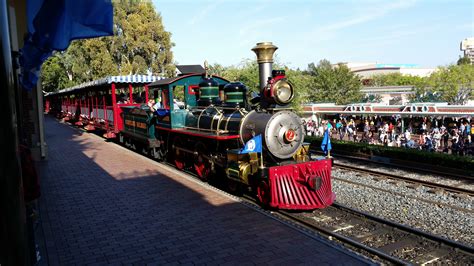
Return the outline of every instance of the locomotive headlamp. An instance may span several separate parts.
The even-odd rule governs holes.
[[[283,105],[288,104],[293,100],[294,96],[294,91],[292,85],[285,79],[280,79],[275,82],[272,87],[272,94],[276,103],[280,105]]]

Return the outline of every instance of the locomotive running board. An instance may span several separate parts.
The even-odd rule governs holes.
[[[283,166],[269,167],[268,172],[271,198],[270,203],[271,207],[282,209],[312,209],[323,208],[332,204],[335,199],[335,195],[332,191],[331,186],[331,159],[325,159],[321,160]]]

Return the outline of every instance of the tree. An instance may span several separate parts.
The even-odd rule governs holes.
[[[289,69],[287,67],[286,74],[288,79],[293,85],[295,92],[295,97],[292,103],[292,107],[297,111],[302,111],[302,105],[310,103],[309,94],[310,96],[310,86],[312,81],[312,77],[308,74],[302,71]]]
[[[378,103],[382,102],[382,98],[381,95],[375,94],[369,94],[363,97],[362,102],[369,103]]]
[[[41,78],[43,90],[49,92],[56,91],[68,87],[72,85],[67,75],[67,71],[64,71],[64,66],[61,61],[59,54],[55,54],[49,58],[43,63],[42,67],[43,71],[41,73]]]
[[[55,83],[51,76],[59,71],[58,66],[62,66],[64,72],[70,82],[65,84],[77,84],[111,75],[146,74],[150,73],[170,76],[174,75],[175,68],[172,62],[173,58],[171,49],[174,45],[171,41],[171,33],[165,31],[160,14],[156,12],[151,2],[145,1],[115,1],[114,6],[114,36],[83,40],[73,41],[66,51],[57,55],[53,62],[43,66],[43,79],[48,80],[48,84],[43,82],[43,86],[47,86],[51,89],[60,89],[64,83]]]
[[[424,78],[416,76],[406,75],[404,75],[400,73],[391,73],[387,74],[382,74],[374,75],[370,80],[368,85],[371,86],[415,86],[421,82],[423,82]]]
[[[425,95],[429,98],[430,95],[435,95],[437,99],[448,102],[450,104],[465,104],[468,99],[474,96],[473,94],[474,82],[474,66],[463,64],[461,65],[450,65],[446,67],[442,67],[436,72],[430,75],[425,81],[416,87],[416,94],[419,100],[425,100],[423,96]]]
[[[361,84],[358,76],[351,72],[347,66],[340,64],[334,67],[331,64],[328,60],[321,60],[316,67],[313,62],[308,65],[307,73],[312,76],[311,88],[309,92],[309,99],[313,102],[334,102],[337,104],[346,104],[361,101],[362,97],[360,90],[361,88]]]
[[[239,81],[246,85],[249,91],[253,91],[258,92],[259,90],[259,72],[258,65],[256,60],[245,59],[237,66],[231,66],[225,69],[222,73],[223,77],[231,81]]]
[[[120,74],[129,74],[144,73],[144,71],[150,70],[155,74],[160,73],[170,75],[174,74],[174,67],[172,63],[173,58],[170,50],[174,45],[171,41],[171,33],[164,30],[161,15],[156,12],[151,2],[145,1],[123,1],[115,4],[114,16],[116,37],[112,38],[108,38],[109,42],[107,42],[110,52],[115,62],[119,67]]]
[[[461,57],[460,57],[457,62],[457,65],[467,65],[471,64],[471,61],[469,57],[465,56]]]
[[[223,77],[225,74],[225,72],[227,69],[228,68],[221,65],[216,63],[217,64],[209,64],[209,73],[213,75],[220,76],[218,77]]]

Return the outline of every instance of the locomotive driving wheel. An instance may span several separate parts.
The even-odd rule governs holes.
[[[173,153],[173,155],[172,160],[174,164],[179,170],[183,170],[185,166],[185,158],[186,160],[185,152],[179,149],[179,148],[184,147],[184,143],[182,139],[180,137],[176,137],[173,142],[173,148],[171,152]]]
[[[212,165],[209,158],[209,153],[207,148],[205,144],[201,142],[198,142],[195,146],[195,155],[196,153],[194,160],[194,169],[199,178],[204,181],[208,181],[209,178],[212,172]]]
[[[268,183],[268,181],[263,181],[265,180],[261,181],[257,188],[257,196],[260,202],[264,207],[268,207],[270,204],[271,198],[270,191],[270,187]]]
[[[167,142],[168,137],[163,135],[159,135],[161,136],[157,139],[160,141],[160,146],[158,150],[158,152],[161,158],[161,160],[166,160],[168,153],[168,149],[167,144],[168,146],[168,140]]]
[[[227,180],[227,187],[230,193],[231,193],[237,196],[242,196],[244,191],[242,183],[239,182],[234,180],[228,179]]]
[[[165,140],[165,137],[161,136],[158,138],[157,139],[160,143],[159,147],[154,147],[149,149],[150,152],[149,153],[151,157],[157,160],[161,161],[166,160],[168,151],[167,144]]]

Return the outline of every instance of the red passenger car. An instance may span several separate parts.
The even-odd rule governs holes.
[[[86,130],[90,130],[101,129],[105,131],[104,137],[109,138],[114,138],[119,131],[123,129],[122,111],[121,107],[130,106],[139,106],[146,103],[150,97],[147,84],[162,79],[157,76],[135,75],[130,76],[111,76],[89,82],[70,88],[46,94],[45,101],[45,111],[48,113],[53,113],[67,121],[71,120],[78,126],[84,126]]]

